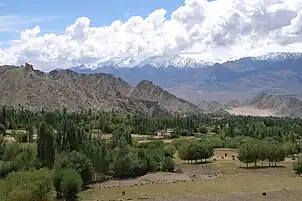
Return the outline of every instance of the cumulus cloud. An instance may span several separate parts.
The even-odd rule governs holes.
[[[87,17],[78,18],[75,23],[67,26],[64,33],[60,35],[50,34],[41,35],[39,26],[23,31],[18,40],[12,42],[9,47],[0,49],[0,63],[5,64],[9,63],[14,64],[29,62],[36,64],[38,68],[46,70],[51,68],[66,67],[83,63],[90,64],[118,57],[126,58],[145,59],[151,56],[178,54],[185,54],[200,59],[214,61],[224,61],[230,58],[237,58],[245,56],[254,56],[277,51],[301,51],[302,43],[302,0],[217,0],[208,2],[207,0],[185,0],[183,5],[172,12],[171,16],[167,16],[166,10],[162,9],[155,10],[145,18],[138,16],[132,16],[127,22],[115,21],[110,25],[102,27],[92,27]]]

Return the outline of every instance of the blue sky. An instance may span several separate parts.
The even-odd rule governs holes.
[[[78,17],[88,17],[91,21],[91,26],[99,26],[108,25],[115,20],[119,20],[126,21],[130,16],[137,15],[145,17],[154,10],[159,8],[163,8],[168,11],[168,14],[184,3],[184,0],[153,0],[149,1],[139,0],[80,0],[52,0],[48,1],[36,0],[0,0],[0,27],[0,41],[15,39],[19,37],[19,33],[15,31],[22,31],[27,28],[32,28],[36,25],[39,25],[42,33],[45,32],[60,33],[64,31],[66,26],[75,22]]]

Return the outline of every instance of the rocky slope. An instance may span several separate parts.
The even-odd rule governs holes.
[[[134,88],[129,84],[120,78],[115,77],[110,74],[100,73],[89,75],[79,74],[69,70],[55,70],[48,73],[44,73],[33,69],[32,65],[26,64],[25,67],[7,66],[0,67],[0,105],[22,106],[34,110],[39,110],[42,108],[49,110],[57,109],[65,107],[70,111],[93,109],[94,110],[105,110],[109,111],[113,109],[126,112],[150,114],[158,115],[163,114],[170,114],[180,112],[199,112],[196,106],[173,95],[163,90],[157,86],[151,85],[146,89],[140,85]],[[153,91],[160,91],[161,93],[153,93]],[[139,94],[144,94],[144,96],[139,96]],[[169,103],[174,106],[170,107]],[[186,109],[182,109],[183,105]]]
[[[149,100],[154,101],[159,103],[159,105],[171,112],[182,112],[180,113],[196,112],[200,110],[197,106],[183,99],[178,98],[174,95],[170,93],[158,86],[153,84],[152,82],[145,80],[144,80],[137,84],[137,85],[131,93],[131,97],[132,97],[139,100]]]

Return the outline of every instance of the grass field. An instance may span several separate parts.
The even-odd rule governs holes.
[[[143,184],[131,186],[124,185],[129,181],[124,181],[118,185],[107,187],[100,185],[96,185],[92,189],[82,192],[79,199],[83,201],[102,200],[139,200],[143,199],[154,200],[204,200],[215,201],[219,200],[224,201],[246,201],[250,200],[257,201],[267,200],[282,201],[288,200],[292,201],[297,200],[301,200],[302,192],[302,179],[292,173],[292,161],[288,160],[280,164],[281,167],[275,168],[248,169],[240,168],[240,162],[237,160],[233,161],[231,156],[236,154],[236,150],[232,149],[216,149],[215,154],[216,161],[211,161],[207,164],[187,164],[179,159],[176,154],[175,159],[177,164],[177,168],[181,168],[184,173],[176,174],[172,174],[168,177],[180,177],[182,174],[187,175],[204,175],[217,171],[223,174],[216,177],[212,176],[205,179],[190,180],[175,182],[176,181],[164,183],[160,182],[151,184]],[[228,157],[222,159],[225,153],[228,153]],[[121,196],[122,191],[126,192],[125,196]],[[267,192],[266,196],[262,196],[262,192]],[[128,182],[134,182],[132,179]]]

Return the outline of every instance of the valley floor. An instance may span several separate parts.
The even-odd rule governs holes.
[[[226,111],[233,115],[254,116],[266,117],[267,116],[279,116],[275,114],[277,112],[270,109],[259,109],[251,107],[236,107],[238,108],[226,109]]]
[[[193,200],[216,201],[265,201],[269,200],[280,201],[296,201],[301,200],[302,192],[302,179],[294,174],[292,170],[292,160],[288,158],[285,162],[280,163],[280,167],[274,168],[269,168],[249,169],[239,168],[242,164],[237,160],[233,161],[231,156],[236,154],[236,150],[232,149],[217,149],[214,157],[216,160],[206,164],[187,164],[180,160],[176,155],[175,160],[178,168],[182,169],[183,173],[154,173],[135,179],[120,181],[110,181],[100,184],[96,184],[90,189],[81,193],[80,200],[84,201],[107,200],[128,200],[173,201],[189,201]],[[228,152],[228,157],[222,159],[221,156]],[[124,196],[120,195],[122,191],[126,192]],[[266,196],[261,194],[266,191]]]

